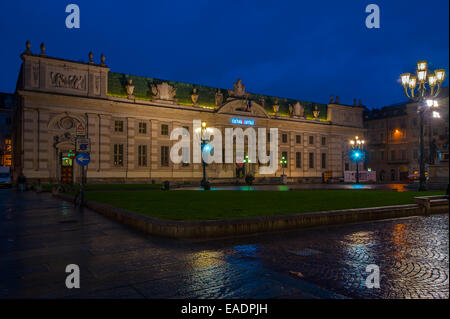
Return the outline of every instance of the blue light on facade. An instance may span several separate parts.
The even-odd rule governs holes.
[[[232,124],[244,125],[248,125],[252,126],[255,125],[255,121],[253,120],[248,119],[232,118],[231,121]]]

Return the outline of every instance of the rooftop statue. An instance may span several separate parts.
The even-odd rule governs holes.
[[[133,95],[135,86],[133,85],[132,84],[132,79],[130,79],[132,78],[128,79],[128,84],[125,86],[127,94],[127,98],[130,99],[134,99],[134,96]]]
[[[248,97],[248,93],[245,92],[245,85],[241,83],[243,82],[241,80],[240,77],[235,84],[234,82],[234,90],[228,90],[229,95],[231,96],[240,97]]]
[[[223,94],[220,89],[218,89],[215,95],[215,105],[218,106],[222,105],[223,101]]]
[[[295,105],[293,107],[290,103],[289,106],[289,112],[291,117],[298,117],[303,118],[304,116],[304,108],[301,104],[301,103],[297,101]]]
[[[155,85],[151,85],[151,87],[153,95],[153,100],[155,100],[176,101],[175,97],[177,89],[169,85],[167,82],[165,82]]]

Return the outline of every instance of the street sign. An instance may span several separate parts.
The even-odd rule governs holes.
[[[85,153],[79,153],[76,157],[75,159],[78,165],[83,166],[87,165],[90,161],[90,157],[89,154]]]
[[[86,135],[85,132],[85,127],[81,122],[77,125],[76,130],[76,134],[77,136],[82,135],[82,136]]]
[[[76,152],[80,153],[81,152],[90,152],[91,146],[90,140],[89,138],[85,138],[77,137],[76,142]]]

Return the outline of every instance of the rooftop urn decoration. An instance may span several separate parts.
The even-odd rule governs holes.
[[[279,114],[278,111],[279,113],[279,108],[280,106],[278,100],[275,100],[273,106],[273,110],[276,116],[280,115]]]
[[[44,43],[42,42],[40,46],[41,52],[40,51],[40,56],[46,56],[45,50],[46,48]]]
[[[27,54],[28,55],[32,54],[31,49],[30,51],[31,45],[31,43],[28,39],[25,44],[26,45],[26,49],[23,54]]]
[[[106,66],[105,61],[106,58],[104,54],[102,52],[101,57],[101,66]]]
[[[192,92],[191,96],[192,104],[193,102],[194,106],[197,106],[198,105],[197,101],[198,103],[199,94],[197,92],[197,88],[193,88],[193,92]]]
[[[335,103],[334,102],[334,97],[332,94],[330,97],[329,104]]]
[[[314,120],[319,120],[320,111],[317,105],[316,104],[313,112]]]
[[[336,104],[340,104],[339,97],[340,96],[336,96],[335,101]]]
[[[128,79],[128,84],[125,86],[127,94],[127,98],[130,99],[134,99],[134,96],[133,95],[135,86],[133,85],[132,84],[132,79],[130,79],[132,78]]]
[[[87,63],[93,64],[94,63],[93,60],[93,53],[91,52],[90,51],[88,55],[89,59],[89,62]]]
[[[215,94],[215,105],[218,106],[222,105],[223,101],[223,94],[219,88]]]

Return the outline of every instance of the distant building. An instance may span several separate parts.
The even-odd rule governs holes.
[[[200,181],[202,174],[202,164],[174,164],[169,159],[170,147],[178,141],[170,140],[170,133],[174,128],[183,127],[193,134],[193,120],[206,121],[209,127],[215,127],[223,133],[226,128],[278,128],[278,159],[285,157],[286,162],[278,166],[275,174],[261,176],[258,172],[259,162],[245,164],[246,171],[254,174],[256,179],[278,177],[284,172],[291,182],[322,181],[325,175],[332,180],[343,179],[348,140],[356,135],[364,136],[362,105],[342,105],[337,98],[332,98],[328,104],[308,102],[247,92],[243,83],[239,79],[230,90],[113,72],[107,67],[103,54],[98,63],[94,63],[92,53],[86,63],[46,56],[44,45],[40,54],[33,54],[28,43],[26,50],[21,56],[22,61],[16,93],[18,101],[15,106],[13,135],[15,176],[22,173],[30,180],[70,183],[80,181],[81,171],[73,159],[76,137],[80,124],[91,143],[90,162],[87,169],[87,182],[142,182],[170,180],[181,181]],[[207,167],[208,177],[212,179],[235,179],[240,166],[234,162],[223,164],[212,164]]]
[[[368,111],[364,115],[364,121],[367,131],[366,135],[368,156],[367,167],[377,172],[377,181],[382,182],[407,182],[410,176],[419,175],[419,138],[420,122],[416,103],[400,103],[393,105]],[[426,164],[449,163],[449,102],[448,87],[443,87],[438,97],[440,118],[432,118],[432,111],[425,115],[424,138]]]
[[[12,166],[12,140],[11,136],[12,122],[12,112],[14,101],[14,95],[6,93],[0,93],[0,166]]]

